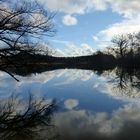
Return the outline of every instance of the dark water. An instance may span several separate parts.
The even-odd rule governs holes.
[[[24,77],[16,75],[20,82],[15,81],[14,79],[4,72],[0,72],[0,112],[0,139],[13,140],[46,140],[50,139],[67,140],[78,140],[109,139],[113,140],[124,139],[140,139],[140,77],[140,73],[135,70],[131,71],[121,70],[116,68],[116,69],[108,71],[98,71],[70,69],[66,69],[50,71],[47,71],[40,74],[32,74],[29,76]]]

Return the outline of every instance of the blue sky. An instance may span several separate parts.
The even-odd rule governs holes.
[[[52,12],[57,12],[56,16],[54,17],[54,21],[55,27],[57,31],[56,35],[52,38],[48,38],[49,45],[54,48],[61,53],[65,55],[84,55],[91,54],[95,51],[100,49],[104,49],[105,47],[109,45],[111,38],[115,36],[120,34],[133,33],[140,31],[140,1],[138,0],[83,0],[38,0],[46,9]]]
[[[57,48],[58,47],[62,48],[65,47],[65,43],[62,42],[64,41],[74,43],[78,45],[84,43],[88,43],[88,44],[93,46],[93,47],[98,49],[98,47],[95,43],[93,37],[94,35],[98,34],[98,32],[109,26],[107,25],[113,24],[122,20],[122,17],[119,15],[113,12],[110,9],[103,12],[104,11],[97,11],[92,13],[88,13],[84,15],[77,15],[75,16],[77,19],[78,20],[76,25],[69,26],[65,25],[62,21],[63,16],[65,16],[65,14],[61,13],[57,13],[54,20],[57,22],[55,22],[56,26],[57,32],[56,36],[52,39],[52,44],[55,44]],[[57,39],[58,41],[58,42],[56,41]]]

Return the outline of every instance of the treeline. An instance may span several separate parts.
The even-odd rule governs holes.
[[[49,66],[61,66],[69,68],[91,68],[93,67],[99,69],[112,69],[117,66],[121,67],[134,68],[139,68],[140,66],[140,33],[136,33],[138,34],[133,34],[119,35],[113,38],[112,41],[112,46],[108,47],[103,51],[98,51],[93,54],[88,56],[68,57],[54,57],[49,54],[40,54],[35,52],[33,53],[27,50],[25,50],[14,55],[13,54],[11,55],[6,56],[6,59],[1,60],[4,62],[5,61],[12,63],[11,62],[17,65],[17,64],[21,65],[19,64],[39,64]]]
[[[93,54],[88,56],[68,57],[54,57],[49,54],[45,54],[33,53],[27,50],[21,51],[19,53],[6,56],[6,58],[2,59],[1,58],[2,62],[8,62],[16,64],[38,64],[50,66],[61,66],[69,68],[79,67],[82,68],[88,68],[92,67],[100,69],[112,69],[117,66],[121,67],[134,68],[140,68],[140,33],[136,33],[138,34],[130,34],[117,36],[112,39],[112,46],[111,46],[107,48],[103,51],[97,51],[97,52]]]
[[[107,52],[115,57],[117,64],[118,65],[122,67],[140,67],[140,31],[139,33],[131,34],[119,35],[113,38],[112,41],[113,45],[112,46],[107,48]]]

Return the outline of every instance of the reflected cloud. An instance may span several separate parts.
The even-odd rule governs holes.
[[[3,72],[0,72],[0,78],[1,80],[0,85],[0,89],[1,97],[7,95],[9,95],[13,93],[23,91],[27,92],[30,91],[31,93],[35,93],[40,94],[43,87],[45,87],[45,84],[49,82],[53,81],[53,86],[59,86],[67,84],[71,84],[73,82],[77,80],[83,81],[87,82],[86,81],[90,80],[93,76],[93,72],[88,70],[78,70],[70,69],[72,70],[66,69],[62,69],[64,70],[59,70],[49,71],[38,74],[33,74],[29,76],[25,77],[20,76],[16,75],[16,78],[20,80],[20,82],[15,81],[14,79],[7,74]],[[57,79],[61,79],[58,83]],[[8,85],[7,83],[8,80]]]
[[[65,112],[57,112],[53,119],[55,124],[58,128],[63,139],[71,140],[94,139],[118,139],[123,138],[132,139],[135,135],[135,134],[139,135],[138,131],[140,128],[140,92],[138,86],[137,88],[132,86],[132,83],[134,79],[134,84],[139,78],[135,76],[130,76],[133,80],[130,81],[126,72],[126,75],[122,75],[122,71],[119,71],[120,76],[116,74],[116,71],[107,71],[103,72],[101,71],[75,70],[71,70],[65,69],[63,70],[50,71],[39,74],[33,74],[29,77],[24,77],[18,76],[18,79],[21,79],[20,82],[17,82],[4,73],[0,73],[1,82],[0,85],[0,93],[1,101],[0,105],[6,103],[6,100],[2,100],[9,96],[13,93],[20,95],[21,93],[20,99],[25,99],[19,104],[19,100],[13,100],[16,105],[16,109],[11,115],[19,115],[24,112],[26,105],[28,106],[25,101],[29,92],[39,99],[44,92],[51,88],[55,93],[51,92],[51,97],[55,95],[58,98],[63,98],[65,108]],[[108,113],[109,105],[113,106],[111,101],[106,106],[108,99],[103,96],[98,96],[98,94],[103,93],[110,97],[124,101],[123,106],[119,105],[113,111],[112,107],[110,113]],[[64,90],[59,90],[55,86],[60,86],[78,83],[77,89],[73,91],[75,94],[66,92],[72,87],[68,86],[69,87],[64,87]],[[120,81],[120,77],[125,77],[125,85],[127,88],[122,92],[123,87],[120,91],[120,86],[122,81]],[[96,112],[87,109],[93,108],[98,111],[99,108],[103,107],[99,105],[105,105],[105,112]],[[43,136],[45,136],[46,131],[39,133]],[[84,100],[86,105],[80,106],[79,101],[81,105]],[[84,93],[81,94],[76,92],[80,90]],[[56,90],[60,91],[61,94],[58,95]],[[96,103],[95,99],[100,99],[96,101],[100,103]],[[105,99],[104,103],[98,101],[102,101]],[[96,92],[95,96],[93,96],[94,92]],[[92,104],[94,100],[96,104]],[[93,107],[97,105],[97,109]],[[81,110],[77,110],[79,106]],[[81,86],[86,85],[85,88]],[[39,100],[35,102],[38,104]],[[91,100],[88,99],[92,96]],[[117,86],[119,82],[119,88]],[[40,129],[40,126],[36,127]],[[24,90],[24,95],[22,94]],[[93,94],[88,94],[92,92]]]
[[[64,102],[65,108],[71,110],[76,107],[78,106],[79,102],[78,100],[74,99],[69,99]]]
[[[127,83],[127,89],[123,90],[116,87],[113,86],[115,86],[115,82],[117,83],[118,81],[112,81],[110,80],[115,79],[116,75],[114,71],[105,71],[98,76],[99,73],[95,71],[86,70],[68,69],[62,69],[64,70],[59,70],[49,71],[38,74],[33,74],[27,77],[16,76],[19,80],[20,78],[20,82],[16,82],[14,79],[7,74],[3,72],[0,72],[0,80],[1,78],[0,87],[0,97],[6,96],[16,92],[25,91],[25,93],[29,91],[32,93],[36,93],[36,95],[40,95],[41,94],[44,87],[50,82],[52,82],[51,86],[58,86],[69,85],[77,81],[80,82],[85,82],[85,83],[91,79],[92,85],[89,86],[91,86],[95,89],[112,97],[118,99],[126,101],[126,97],[128,101],[129,98],[138,98],[140,97],[140,93],[139,89],[134,88],[129,80]],[[134,77],[134,81],[137,81],[136,77]],[[8,85],[7,83],[8,80]]]
[[[69,85],[77,81],[80,83],[81,82],[85,82],[85,83],[90,80],[92,81],[92,87],[102,93],[105,93],[110,96],[114,98],[126,101],[126,97],[128,101],[129,99],[130,98],[140,98],[140,92],[138,88],[134,88],[130,80],[126,81],[127,83],[127,88],[123,89],[119,89],[115,84],[121,84],[118,78],[117,78],[116,82],[115,80],[113,81],[116,77],[115,70],[113,71],[106,71],[102,72],[98,77],[99,72],[87,70],[67,69],[62,69],[64,70],[59,70],[49,71],[38,74],[33,74],[27,77],[16,76],[18,80],[20,78],[20,82],[15,81],[12,77],[9,77],[9,75],[3,72],[0,72],[0,80],[1,78],[0,87],[0,97],[2,97],[6,95],[9,95],[15,92],[25,91],[26,92],[30,91],[31,93],[35,93],[39,96],[41,94],[44,87],[50,82],[52,82],[51,86],[58,86]],[[139,80],[137,78],[133,76],[134,83],[135,83]],[[8,80],[8,85],[7,83]]]
[[[26,80],[26,84],[28,81],[28,83],[32,83],[34,81],[38,82],[45,83],[56,78],[58,78],[62,77],[66,79],[64,80],[73,81],[78,79],[82,81],[86,81],[92,78],[93,76],[93,72],[89,70],[85,70],[73,69],[63,69],[61,70],[57,70],[44,72],[40,74],[33,74],[29,77],[22,77],[18,76],[21,81],[20,83],[24,83]]]
[[[131,138],[135,139],[136,135],[134,134],[137,134],[137,136],[140,136],[138,128],[140,128],[140,111],[140,107],[129,104],[123,108],[121,108],[113,112],[111,113],[113,114],[108,114],[104,112],[95,112],[83,110],[74,111],[74,110],[63,112],[56,114],[55,119],[56,127],[57,125],[60,131],[60,135],[61,133],[64,140],[66,138],[70,139],[78,139],[76,140],[82,139],[89,138],[89,140],[94,138],[101,139],[111,139],[126,138],[131,139]]]

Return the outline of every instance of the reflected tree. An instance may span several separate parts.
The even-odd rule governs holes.
[[[140,97],[139,91],[140,89],[140,70],[138,69],[131,69],[116,67],[115,69],[111,70],[101,70],[103,71],[99,70],[93,70],[94,73],[100,76],[105,78],[107,81],[107,87],[108,85],[111,89],[113,94],[120,96],[135,97]]]
[[[31,94],[28,99],[29,100],[24,101],[15,96],[11,96],[11,98],[6,101],[5,100],[1,101],[0,106],[0,139],[3,140],[32,140],[30,139],[37,140],[43,140],[45,137],[45,140],[54,139],[57,137],[55,126],[51,123],[51,119],[54,111],[55,111],[56,107],[56,103],[54,100],[48,103],[47,100],[43,99],[44,98],[39,99],[35,99]]]
[[[122,95],[134,97],[136,96],[140,96],[135,94],[139,94],[139,92],[138,92],[140,88],[140,71],[136,69],[127,69],[117,68],[115,69],[114,70],[114,74],[115,76],[110,79],[112,80],[108,80],[110,81],[108,82],[113,84],[113,90],[116,90],[113,92],[116,92]]]

